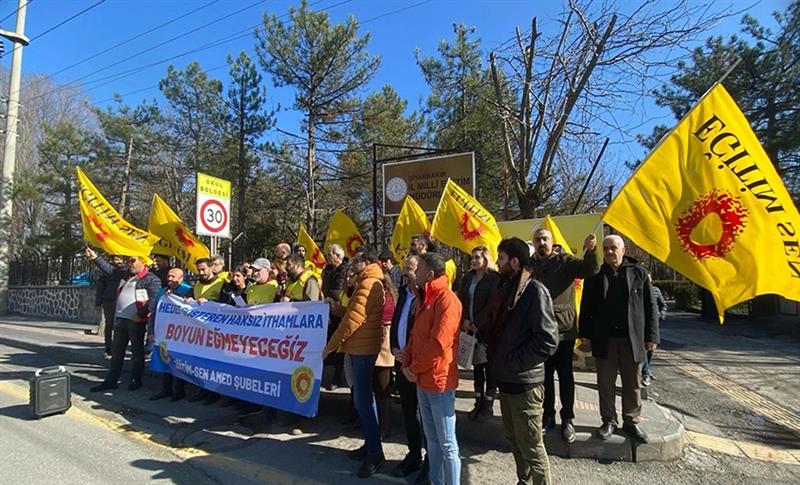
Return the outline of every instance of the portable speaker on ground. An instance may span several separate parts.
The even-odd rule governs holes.
[[[63,366],[54,366],[36,370],[34,375],[30,380],[30,407],[32,416],[37,419],[54,414],[65,413],[71,406],[71,396],[70,375]]]

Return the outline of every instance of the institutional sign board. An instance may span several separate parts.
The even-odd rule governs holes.
[[[197,234],[228,238],[230,237],[230,211],[231,185],[230,181],[214,177],[198,172],[197,177],[197,198],[196,221]]]
[[[394,216],[399,215],[406,195],[410,195],[426,213],[434,213],[449,178],[474,197],[475,193],[475,172],[474,153],[470,152],[394,163],[387,163],[383,165],[383,200],[384,216]]]

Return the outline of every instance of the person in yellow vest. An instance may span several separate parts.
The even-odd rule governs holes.
[[[322,295],[320,282],[315,272],[308,270],[305,266],[305,261],[303,256],[298,253],[292,253],[289,257],[286,266],[288,280],[285,293],[281,301],[287,302],[310,301],[318,301],[322,300]]]
[[[315,273],[321,280],[321,270],[316,267],[313,261],[308,258],[306,252],[306,248],[301,244],[297,243],[292,246],[292,253],[296,253],[302,255],[305,261],[304,265],[306,269]]]
[[[198,280],[195,284],[193,290],[193,295],[194,299],[201,303],[205,301],[218,301],[222,287],[226,281],[222,278],[218,278],[213,272],[212,267],[213,263],[211,259],[207,258],[202,258],[195,261],[198,273]]]
[[[215,275],[212,269],[213,261],[208,258],[199,258],[195,263],[198,273],[198,281],[194,284],[193,291],[193,297],[200,303],[207,301],[218,301],[220,297],[222,288],[226,280]],[[196,402],[204,399],[206,404],[211,404],[215,402],[219,399],[220,395],[201,388],[197,394],[188,399],[189,402]]]
[[[426,234],[418,234],[411,237],[410,246],[410,254],[417,255],[425,254],[427,252],[438,252],[433,243]],[[447,259],[445,262],[445,273],[447,276],[449,286],[452,288],[457,278],[457,267],[455,263],[452,259]]]
[[[278,282],[270,276],[272,268],[269,260],[265,258],[257,258],[251,265],[253,272],[252,278],[255,282],[248,287],[246,294],[246,300],[249,305],[272,303],[274,302],[278,291]]]
[[[212,263],[211,268],[214,275],[222,279],[226,282],[230,280],[230,275],[229,271],[225,271],[224,258],[220,255],[214,255],[211,259]]]

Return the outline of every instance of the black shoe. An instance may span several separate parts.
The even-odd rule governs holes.
[[[349,458],[354,461],[359,461],[365,459],[367,456],[367,452],[366,445],[363,445],[357,449],[348,451]]]
[[[189,402],[197,402],[206,399],[209,395],[210,393],[204,389],[201,389],[200,391],[191,397],[186,400]]]
[[[477,396],[475,399],[474,407],[468,414],[468,419],[473,421],[477,419],[477,417],[481,411],[484,404],[483,402],[484,400],[482,396]]]
[[[174,392],[171,398],[171,401],[174,402],[180,401],[186,397],[186,392],[182,390]]]
[[[542,436],[546,435],[549,429],[553,429],[556,425],[554,416],[546,415],[542,419]]]
[[[326,385],[326,390],[330,392],[335,390],[338,389],[339,386],[337,384],[333,383],[328,383],[330,384]]]
[[[642,377],[641,385],[644,387],[648,387],[652,382],[652,376],[650,375],[646,375]]]
[[[206,395],[206,397],[203,404],[206,405],[210,405],[216,402],[220,399],[220,394],[211,392],[207,397]]]
[[[493,405],[494,401],[489,399],[483,398],[483,403],[475,418],[475,422],[484,423],[490,420],[494,416],[493,411]]]
[[[562,423],[562,428],[561,432],[563,440],[568,443],[573,443],[576,437],[575,430],[573,425],[572,420],[567,420]]]
[[[427,485],[431,483],[429,472],[429,463],[427,457],[426,457],[423,463],[423,465],[419,473],[415,479],[414,485]]]
[[[139,389],[144,386],[140,380],[131,380],[127,388],[128,391],[135,391]]]
[[[383,454],[379,452],[378,454],[367,456],[360,467],[357,472],[357,476],[360,478],[366,478],[370,477],[380,470],[385,463],[385,458]]]
[[[604,441],[610,438],[612,434],[616,431],[617,425],[613,422],[609,421],[604,423],[597,431],[597,434],[600,439]]]
[[[645,444],[649,442],[649,438],[647,434],[637,424],[633,423],[624,423],[622,429],[625,434],[627,434],[632,441],[642,444]]]
[[[150,397],[149,400],[154,401],[173,396],[172,392],[162,390],[161,392]]]
[[[396,477],[405,477],[422,468],[423,462],[421,455],[408,453],[401,463],[397,465],[393,471],[393,475]]]
[[[113,384],[104,382],[100,384],[91,388],[89,392],[99,392],[116,389],[118,388],[117,384]]]
[[[96,330],[84,330],[84,334],[89,335],[96,335],[98,334]]]

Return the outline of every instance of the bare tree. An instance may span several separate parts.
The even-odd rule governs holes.
[[[562,154],[561,146],[566,140],[576,145],[597,143],[601,133],[612,132],[621,137],[630,136],[642,102],[653,82],[670,73],[678,58],[687,54],[684,46],[728,14],[712,12],[709,6],[682,0],[675,2],[643,0],[631,14],[622,13],[614,2],[593,2],[589,0],[569,0],[560,21],[561,29],[551,38],[544,38],[538,30],[537,19],[533,18],[529,32],[516,29],[516,35],[490,55],[490,66],[495,92],[496,111],[502,120],[506,162],[512,189],[523,217],[532,217],[537,207],[546,205],[557,193],[564,197],[564,187],[557,187],[558,177],[552,177]],[[503,93],[512,92],[511,102]]]

